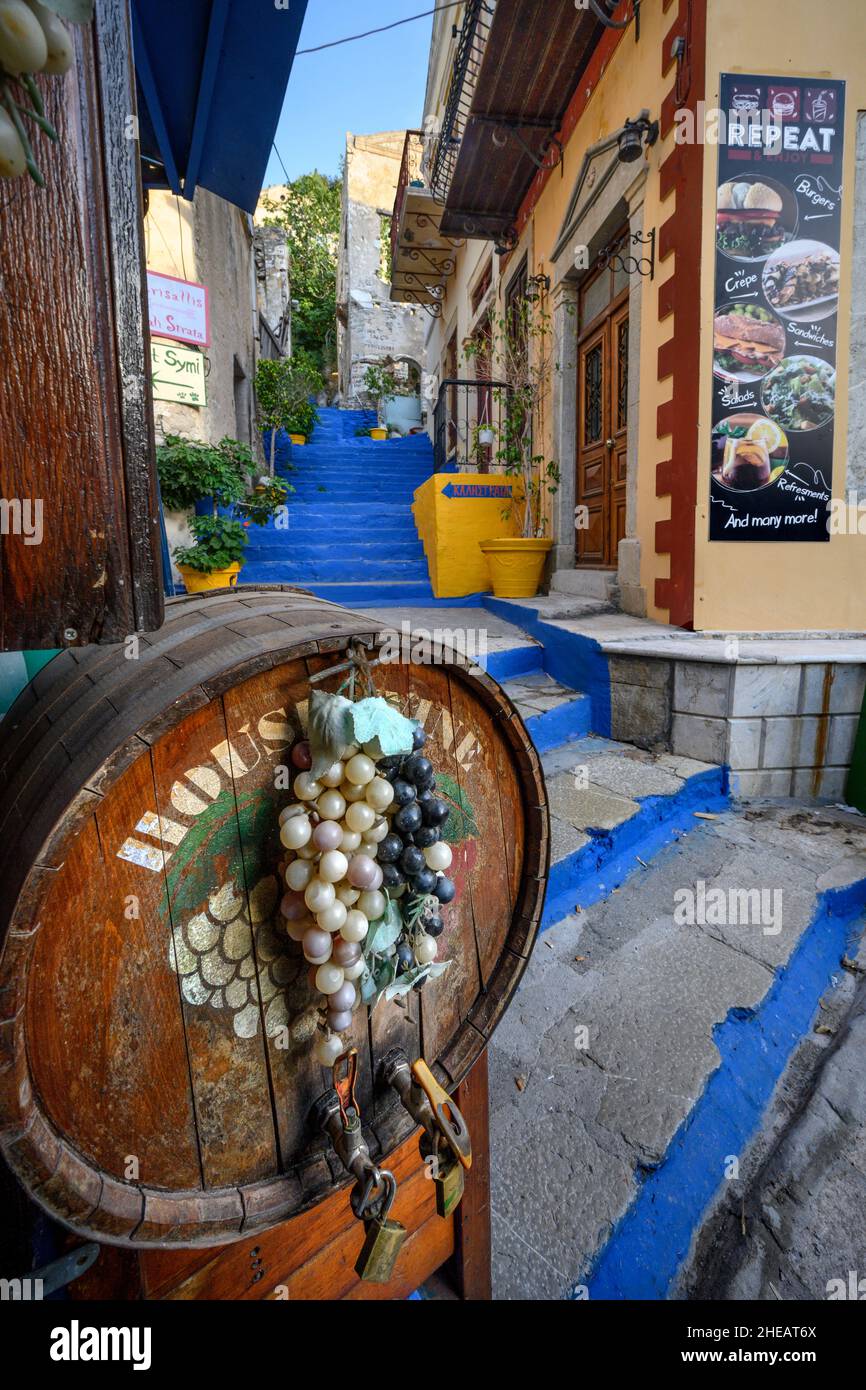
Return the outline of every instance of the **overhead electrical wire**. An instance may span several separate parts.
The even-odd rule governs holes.
[[[440,12],[456,8],[463,4],[466,0],[449,0],[449,2],[420,13],[362,33],[352,35],[307,49],[297,50],[295,57],[318,52],[385,32]]]

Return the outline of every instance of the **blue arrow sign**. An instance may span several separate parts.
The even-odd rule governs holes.
[[[450,499],[492,499],[503,498],[510,499],[512,494],[512,485],[455,484],[449,482],[442,490],[442,495]]]

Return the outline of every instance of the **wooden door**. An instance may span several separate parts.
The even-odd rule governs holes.
[[[576,498],[579,509],[576,514],[576,564],[601,568],[616,568],[619,541],[625,536],[626,516],[627,421],[628,405],[628,290],[616,298],[608,310],[593,322],[579,340],[578,373],[577,467]]]

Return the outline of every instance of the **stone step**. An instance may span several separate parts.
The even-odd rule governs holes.
[[[559,684],[542,670],[507,681],[504,688],[522,716],[538,750],[543,751],[583,737],[589,732],[590,703],[585,695]]]
[[[246,560],[285,560],[298,564],[316,564],[333,559],[336,539],[332,534],[329,541],[312,539],[308,533],[296,530],[272,531],[260,539],[251,539],[246,550]],[[356,538],[351,539],[346,536],[339,539],[339,551],[341,562],[354,562],[359,566],[387,564],[405,561],[423,561],[423,547],[418,539],[390,539],[365,542]]]
[[[294,560],[289,550],[281,559],[252,559],[244,566],[246,583],[256,578],[261,582],[283,582],[292,584],[378,582],[392,583],[429,581],[426,562],[417,560],[391,561],[384,558],[368,563],[342,558],[309,560]],[[265,570],[269,577],[265,579]]]

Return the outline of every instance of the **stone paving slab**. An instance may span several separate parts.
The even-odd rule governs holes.
[[[548,781],[547,788],[551,814],[565,821],[578,830],[596,829],[611,830],[625,822],[638,812],[639,808],[637,801],[591,786],[586,788],[576,787],[574,774],[564,773]]]
[[[659,1162],[720,1061],[713,1030],[733,1011],[755,1010],[772,984],[777,967],[788,960],[810,918],[820,880],[829,874],[851,874],[866,828],[842,811],[774,805],[722,812],[667,849],[603,901],[558,923],[540,938],[516,997],[490,1044],[494,1296],[499,1299],[562,1298],[587,1275],[594,1257],[638,1191],[641,1172]],[[708,922],[674,922],[677,894],[689,889],[696,904],[698,882],[724,888],[748,885],[784,889],[782,931],[769,935],[761,922],[720,927]]]
[[[386,627],[401,631],[403,622],[408,622],[412,628],[422,628],[429,632],[446,629],[456,632],[486,633],[488,651],[501,651],[521,647],[539,645],[521,629],[483,608],[466,607],[422,606],[390,607],[380,608],[372,605],[363,611]]]

